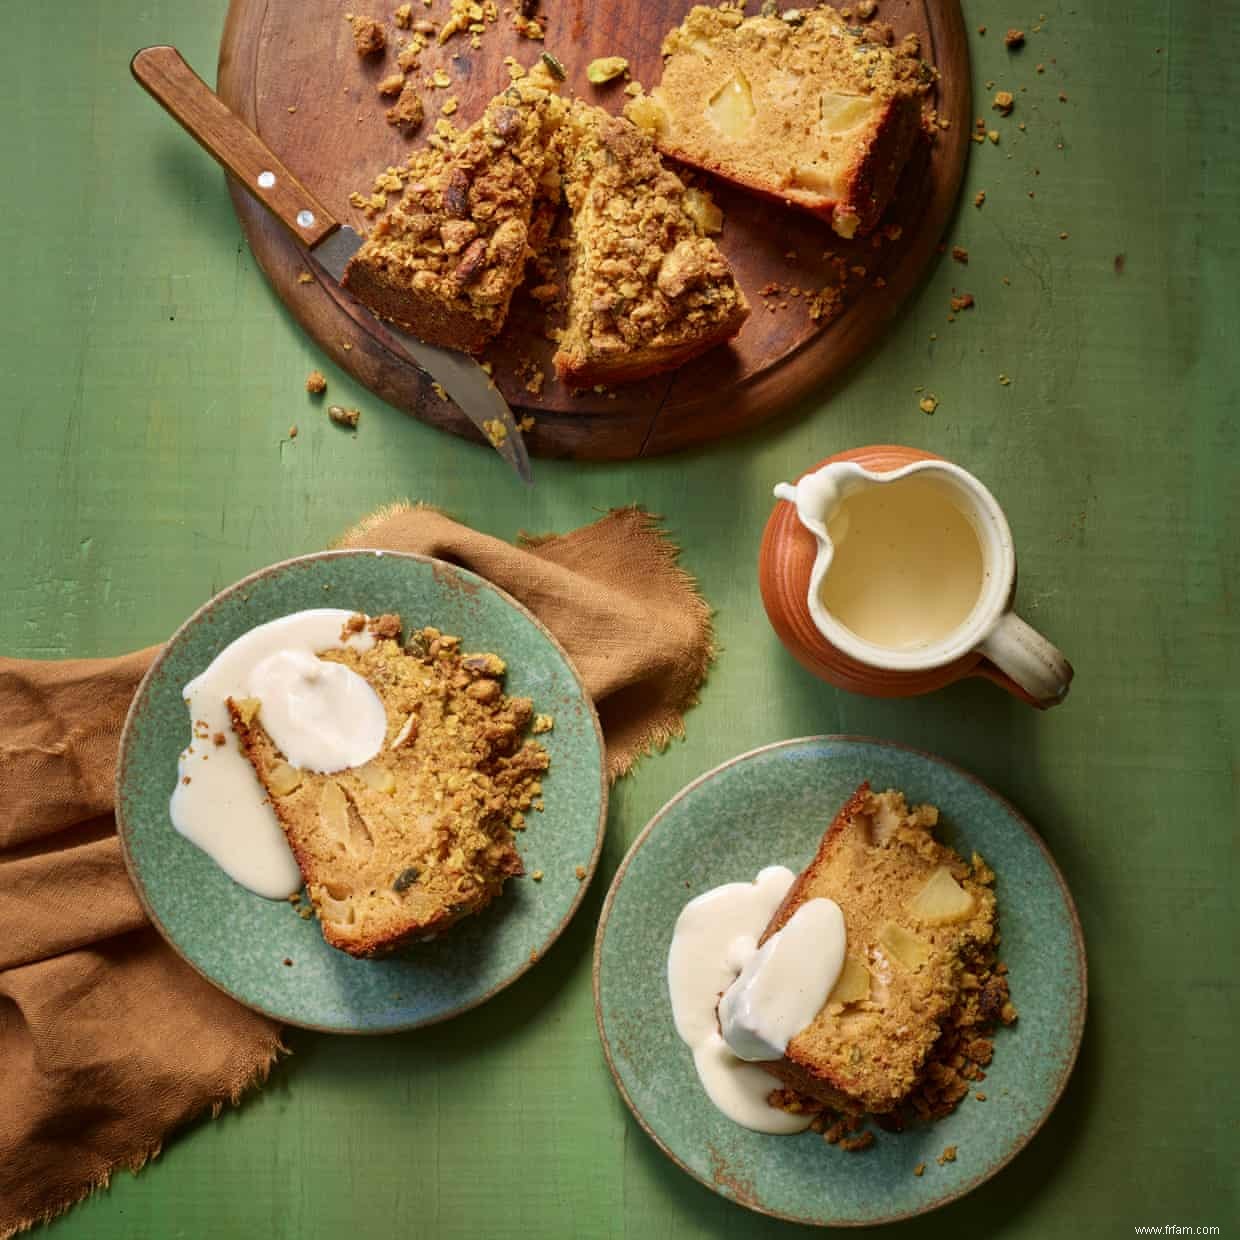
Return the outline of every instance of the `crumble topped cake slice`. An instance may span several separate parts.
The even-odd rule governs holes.
[[[508,878],[524,872],[512,833],[541,792],[540,779],[550,764],[544,747],[523,735],[534,716],[530,699],[506,697],[500,684],[506,667],[496,654],[462,654],[459,639],[427,627],[413,634],[402,648],[399,617],[381,616],[369,622],[377,641],[364,652],[349,647],[322,652],[321,659],[342,664],[365,679],[379,696],[387,718],[382,750],[367,764],[326,775],[291,766],[263,728],[261,703],[256,699],[227,700],[233,729],[265,790],[293,852],[328,943],[354,956],[371,957],[441,930],[492,902]]]
[[[809,866],[800,874],[760,940],[778,931],[805,902],[819,896],[835,899],[844,913],[848,953],[840,979],[814,1021],[790,1040],[784,1058],[763,1065],[793,1089],[843,1112],[883,1114],[892,1111],[915,1090],[942,1030],[950,1025],[962,991],[978,984],[971,970],[992,959],[997,936],[993,874],[976,855],[969,864],[932,836],[939,812],[931,805],[909,808],[900,792],[875,793],[864,783],[834,818]]]
[[[574,387],[632,381],[677,366],[737,334],[750,308],[724,256],[699,226],[699,214],[682,181],[663,165],[650,137],[628,121],[582,102],[574,102],[556,138],[563,151],[564,191],[572,216],[567,322],[554,361],[558,377]]]
[[[378,221],[346,269],[343,283],[370,308],[431,344],[476,353],[502,328],[513,292],[523,279],[527,257],[544,242],[560,191],[552,138],[563,117],[565,102],[540,86],[522,79],[490,102],[481,118],[463,132],[414,153],[404,168],[389,170],[389,176],[403,185],[401,197]]]
[[[881,27],[847,25],[836,11],[827,7],[745,18],[740,9],[697,6],[663,42],[665,64],[660,84],[625,107],[631,119],[654,134],[661,152],[757,191],[785,200],[822,216],[845,239],[871,230],[885,211],[921,126],[921,98],[933,80],[935,71],[921,60],[915,38],[892,48],[884,45]]]

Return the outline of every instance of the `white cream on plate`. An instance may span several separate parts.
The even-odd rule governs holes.
[[[230,877],[255,893],[273,899],[285,898],[301,888],[300,873],[262,787],[232,732],[226,699],[259,698],[263,727],[292,764],[324,773],[365,764],[383,747],[386,719],[382,703],[366,681],[348,668],[316,659],[317,652],[348,647],[368,650],[375,640],[369,632],[341,635],[346,621],[356,613],[341,609],[310,609],[257,626],[231,643],[183,690],[195,737],[179,757],[177,782],[169,807],[174,828],[205,851]]]
[[[784,866],[765,867],[752,883],[727,883],[691,900],[678,917],[668,958],[668,979],[676,1031],[691,1050],[701,1083],[714,1104],[733,1121],[760,1132],[783,1134],[804,1131],[812,1117],[791,1114],[770,1106],[766,1097],[783,1083],[754,1062],[746,1062],[724,1037],[726,1033],[749,1059],[780,1059],[789,1039],[812,1021],[836,982],[844,957],[844,924],[833,901],[810,901],[759,951],[756,943],[793,883],[796,875]],[[743,979],[742,989],[728,1002],[732,1013],[720,1033],[721,1003]]]
[[[785,1055],[790,1039],[810,1024],[826,1002],[842,971],[847,943],[842,911],[832,899],[816,898],[803,903],[783,927],[752,954],[719,1003],[718,1014],[723,1038],[733,1053],[743,1060],[754,1062],[779,1060]]]

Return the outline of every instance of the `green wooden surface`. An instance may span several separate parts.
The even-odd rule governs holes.
[[[482,1010],[418,1035],[364,1041],[291,1033],[292,1057],[239,1109],[174,1136],[159,1161],[55,1224],[61,1237],[773,1235],[792,1232],[719,1200],[670,1166],[629,1118],[612,1087],[594,1033],[589,971],[593,926],[607,879],[644,821],[690,777],[761,742],[823,730],[869,733],[936,750],[993,783],[1037,823],[1074,887],[1090,948],[1092,1007],[1082,1058],[1061,1107],[1031,1148],[994,1182],[905,1235],[1118,1236],[1141,1224],[1237,1224],[1235,904],[1239,710],[1237,356],[1237,16],[1224,5],[1105,1],[1073,10],[1045,0],[1046,21],[991,0],[969,4],[979,116],[997,87],[1018,92],[999,146],[975,146],[952,242],[970,249],[967,270],[944,258],[883,345],[835,391],[759,433],[687,456],[608,468],[540,462],[536,490],[520,491],[486,452],[421,427],[327,368],[332,398],[365,410],[356,439],[331,427],[300,390],[318,356],[272,296],[242,244],[218,171],[129,80],[127,58],[139,45],[172,40],[210,74],[225,0],[77,0],[7,8],[0,74],[9,119],[0,135],[0,240],[7,258],[0,363],[6,412],[0,468],[0,649],[27,656],[107,654],[157,640],[218,587],[267,562],[320,546],[366,509],[401,495],[431,500],[490,533],[572,528],[609,506],[637,500],[665,515],[716,614],[722,653],[685,740],[616,788],[601,876],[573,927],[536,970]],[[1072,656],[1079,676],[1067,706],[1039,716],[979,682],[904,704],[853,698],[806,678],[777,644],[762,615],[753,568],[771,485],[831,451],[878,440],[931,448],[980,473],[1006,506],[1020,549],[1022,609]],[[946,322],[951,287],[973,291],[978,308]],[[1004,52],[1001,31],[1019,24],[1030,36],[1019,57]],[[918,384],[942,402],[931,419],[917,409]]]

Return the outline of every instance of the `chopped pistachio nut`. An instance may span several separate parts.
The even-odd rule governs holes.
[[[590,62],[587,68],[587,80],[593,84],[600,85],[609,82],[623,74],[629,68],[627,59],[619,56],[611,56],[596,59]]]

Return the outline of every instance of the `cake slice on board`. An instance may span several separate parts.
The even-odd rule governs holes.
[[[633,381],[678,366],[737,334],[749,314],[749,305],[724,256],[702,227],[701,216],[681,179],[664,166],[649,136],[625,119],[576,101],[558,137],[564,151],[564,191],[572,217],[567,322],[553,363],[561,380],[575,387]]]
[[[516,82],[490,102],[481,118],[451,141],[441,140],[416,152],[404,167],[389,169],[382,179],[400,199],[380,218],[345,271],[343,283],[375,313],[398,324],[430,344],[476,353],[503,327],[513,292],[523,280],[527,260],[544,239],[560,191],[552,138],[566,107],[557,95],[525,81]]]
[[[922,60],[915,36],[889,48],[879,26],[848,25],[836,10],[826,7],[747,17],[738,9],[697,6],[663,41],[664,68],[660,84],[627,105],[626,114],[654,136],[662,153],[756,191],[802,207],[829,221],[836,232],[846,238],[871,232],[887,207],[922,126],[922,98],[934,80],[934,70]]]

